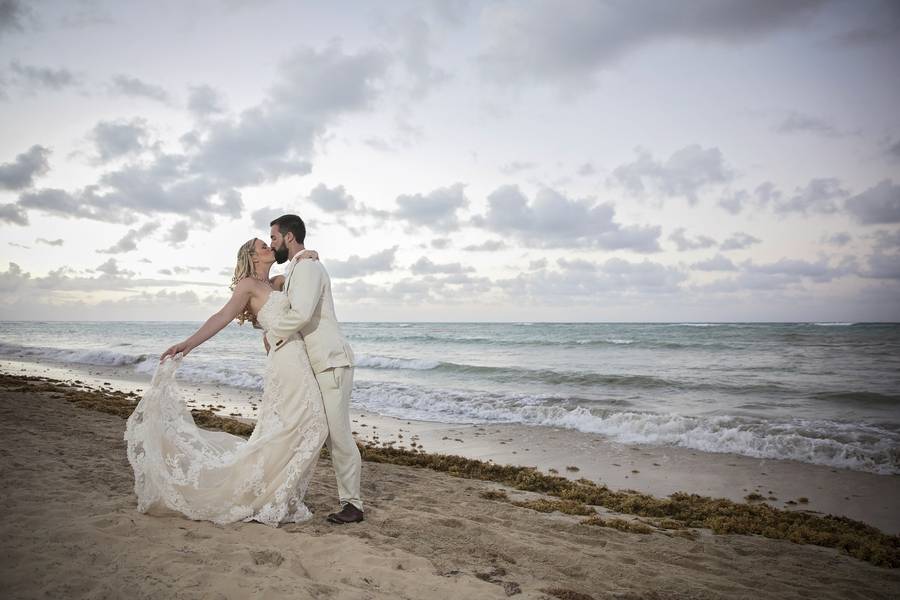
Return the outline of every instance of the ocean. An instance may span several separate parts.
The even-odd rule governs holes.
[[[449,423],[508,423],[573,429],[598,434],[619,443],[664,445],[769,459],[786,459],[881,474],[900,474],[900,324],[834,323],[344,323],[344,330],[358,358],[353,399],[355,408],[393,417]],[[176,322],[0,322],[0,356],[78,365],[119,366],[149,377],[162,350],[192,333],[200,323]],[[264,355],[260,331],[232,324],[185,359],[178,374],[182,380],[261,390]]]

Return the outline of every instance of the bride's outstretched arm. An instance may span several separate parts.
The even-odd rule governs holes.
[[[231,298],[220,310],[213,315],[193,334],[189,338],[170,347],[160,357],[160,362],[168,356],[173,356],[179,352],[186,355],[192,350],[212,337],[232,321],[244,310],[252,295],[253,285],[248,278],[237,283]]]

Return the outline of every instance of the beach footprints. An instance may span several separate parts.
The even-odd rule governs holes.
[[[479,572],[475,572],[475,577],[484,581],[498,585],[502,587],[507,596],[513,596],[521,593],[521,588],[519,584],[512,581],[499,579],[507,575],[507,571],[502,567],[494,565],[489,571]]]
[[[279,567],[285,560],[284,556],[275,550],[251,550],[250,555],[255,565],[260,566],[267,566]]]

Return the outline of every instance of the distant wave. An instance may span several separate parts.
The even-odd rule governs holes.
[[[838,326],[849,326],[856,325],[856,323],[850,322],[817,322],[812,325],[819,326],[831,327]]]
[[[356,332],[350,338],[352,342],[394,342],[435,344],[481,345],[491,347],[507,347],[536,346],[555,347],[614,346],[633,346],[643,348],[672,350],[693,348],[705,350],[740,350],[746,346],[741,343],[727,343],[720,340],[683,340],[679,341],[625,338],[621,337],[580,337],[573,339],[553,339],[546,336],[522,337],[504,339],[480,336],[447,336],[426,334],[404,335],[393,335],[382,333],[372,335]]]
[[[368,356],[364,355],[357,358],[355,366],[362,368],[397,369],[428,370],[437,368],[441,363],[437,361],[433,361],[416,359],[396,358],[380,356]]]
[[[46,359],[58,362],[103,366],[115,366],[132,365],[144,361],[148,358],[148,354],[129,354],[103,349],[64,349],[52,347],[39,347],[25,346],[0,342],[0,355],[24,358]]]
[[[784,459],[883,474],[900,474],[900,434],[877,426],[797,419],[779,422],[732,416],[700,417],[588,408],[567,403],[564,399],[538,395],[490,394],[465,391],[436,390],[379,382],[360,382],[354,390],[354,402],[368,410],[389,416],[455,423],[480,423],[497,422],[566,428],[603,435],[617,442],[676,446],[714,453],[731,453],[764,459]]]
[[[583,345],[611,344],[616,345],[626,345],[635,343],[636,340],[616,338],[609,338],[607,339],[580,339],[575,341],[576,344]]]
[[[872,406],[886,405],[891,406],[900,406],[900,395],[891,395],[862,391],[832,391],[828,392],[819,392],[812,394],[813,398],[820,400],[833,401],[838,402],[842,405],[853,404]]]

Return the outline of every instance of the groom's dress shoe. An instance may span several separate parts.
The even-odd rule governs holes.
[[[330,514],[326,517],[328,521],[335,524],[344,524],[360,522],[364,520],[364,512],[351,503],[347,503],[343,507],[340,512]]]

